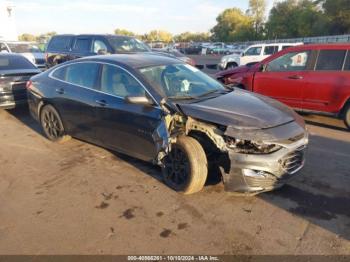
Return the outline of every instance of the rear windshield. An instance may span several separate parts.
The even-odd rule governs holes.
[[[125,37],[117,36],[119,37],[109,37],[108,40],[111,45],[116,52],[148,52],[151,50],[150,49],[146,44],[139,40],[135,38]]]
[[[42,53],[42,52],[38,46],[34,44],[28,43],[8,43],[8,45],[10,49],[13,53]]]
[[[25,58],[18,55],[14,56],[0,55],[0,70],[8,70],[27,69],[36,69],[36,67],[29,61]]]

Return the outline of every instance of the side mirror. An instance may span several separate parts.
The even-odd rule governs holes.
[[[267,68],[267,64],[261,64],[259,67],[259,72],[265,72]]]
[[[145,96],[126,96],[125,100],[126,100],[127,103],[133,104],[137,104],[146,106],[150,106],[154,104],[154,102],[150,99]]]
[[[102,55],[107,55],[108,53],[106,49],[99,49],[97,53],[97,54]]]
[[[241,54],[242,57],[246,55],[245,54],[243,51]]]

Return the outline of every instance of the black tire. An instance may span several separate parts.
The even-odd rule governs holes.
[[[226,69],[232,69],[238,66],[237,63],[233,62],[230,62],[226,65]]]
[[[350,104],[348,104],[345,109],[344,111],[344,115],[343,119],[345,124],[350,131]]]
[[[58,113],[54,107],[50,105],[45,105],[42,109],[40,113],[40,122],[44,132],[47,138],[52,141],[57,142],[63,142],[69,139],[70,137],[66,135],[63,124],[60,117]]]
[[[182,192],[185,194],[190,194],[198,192],[203,188],[207,178],[208,168],[207,160],[204,149],[198,141],[193,138],[187,136],[183,136],[178,138],[176,143],[173,144],[171,150],[168,155],[164,157],[162,171],[164,183],[176,191]]]

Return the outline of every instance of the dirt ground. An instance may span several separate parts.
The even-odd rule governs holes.
[[[0,110],[0,254],[350,254],[350,133],[346,131],[340,121],[323,117],[307,116],[309,130],[311,134],[306,166],[303,171],[295,180],[278,191],[262,194],[256,197],[236,197],[224,192],[222,184],[207,185],[201,193],[185,196],[172,191],[160,182],[160,170],[152,165],[73,139],[63,144],[52,143],[43,137],[40,127],[29,115],[25,109],[12,111]]]

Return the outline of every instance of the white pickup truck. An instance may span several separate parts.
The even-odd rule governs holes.
[[[261,44],[251,45],[240,54],[235,54],[223,56],[219,64],[219,69],[224,70],[251,63],[259,62],[273,54],[292,46],[301,45],[304,43],[272,43],[270,44]]]

